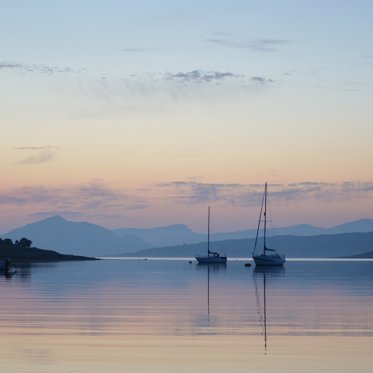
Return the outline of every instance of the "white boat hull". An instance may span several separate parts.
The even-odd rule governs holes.
[[[254,263],[255,261],[256,266],[283,266],[285,262],[285,257],[277,254],[275,255],[267,255],[261,254],[263,255],[253,255]]]
[[[203,256],[199,257],[196,257],[197,262],[200,264],[223,264],[227,263],[227,257],[223,256]]]

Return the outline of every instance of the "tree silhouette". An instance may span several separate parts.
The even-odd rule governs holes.
[[[19,246],[22,248],[26,248],[26,249],[31,247],[32,243],[32,241],[26,238],[21,238],[21,240],[19,242]]]

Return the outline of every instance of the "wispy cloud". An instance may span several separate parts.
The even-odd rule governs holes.
[[[173,182],[160,184],[159,187],[169,189],[169,197],[182,203],[191,204],[202,204],[220,201],[231,205],[248,206],[253,206],[258,205],[261,201],[263,190],[263,185],[255,184],[217,184],[203,183],[195,181],[175,181]],[[304,200],[312,200],[325,201],[342,200],[346,198],[357,199],[373,196],[373,181],[368,181],[360,182],[348,181],[340,183],[316,182],[308,182],[283,184],[271,184],[270,190],[271,200],[277,203]]]
[[[164,75],[164,79],[171,81],[187,83],[209,83],[220,82],[228,84],[236,84],[239,86],[247,86],[249,85],[253,87],[263,86],[274,83],[274,80],[266,77],[257,75],[253,76],[246,76],[243,74],[239,74],[227,71],[213,71],[195,70],[190,71],[174,73],[168,73]]]
[[[225,103],[236,102],[258,92],[271,87],[275,82],[272,78],[257,74],[247,75],[231,71],[206,71],[202,69],[195,69],[190,71],[162,72],[150,72],[143,74],[131,74],[118,79],[107,77],[82,83],[77,86],[78,92],[86,99],[92,99],[99,103],[97,110],[108,108],[111,114],[119,112],[131,113],[135,111],[142,111],[162,110],[170,105],[195,102],[199,103],[217,102],[221,101]],[[70,97],[67,90],[70,86],[66,90],[65,97]]]
[[[201,70],[194,70],[187,72],[180,72],[173,74],[170,73],[165,75],[166,80],[171,80],[189,82],[208,82],[220,80],[228,78],[240,78],[243,76],[230,72],[208,71],[208,72]]]
[[[252,76],[251,78],[250,76],[250,81],[255,84],[259,86],[262,86],[274,83],[274,80],[261,76]]]
[[[39,64],[23,64],[23,63],[0,61],[0,70],[8,70],[17,72],[22,73],[39,73],[44,74],[63,73],[67,73],[73,70],[69,67],[63,67],[51,66]]]
[[[62,213],[81,212],[110,211],[140,209],[146,207],[146,202],[140,197],[110,188],[100,181],[94,181],[87,184],[75,186],[53,187],[40,186],[24,187],[6,191],[0,191],[0,204],[4,205],[23,206],[35,206],[44,211],[52,211]]]
[[[59,149],[59,147],[48,145],[44,146],[23,146],[13,148],[16,150],[37,150],[54,149]]]
[[[40,186],[26,187],[5,191],[0,191],[0,204],[19,206],[36,205],[46,208],[50,211],[62,212],[85,211],[129,210],[146,208],[150,203],[145,198],[134,194],[116,190],[107,186],[102,181],[94,181],[87,184],[75,186],[66,186],[59,188]],[[203,204],[211,202],[222,202],[236,206],[255,206],[261,203],[263,188],[263,184],[215,183],[205,183],[191,180],[189,181],[175,181],[157,184],[152,187],[152,194],[157,193],[156,190],[166,191],[167,199],[172,199],[183,204]],[[352,199],[368,198],[373,197],[373,181],[348,181],[339,183],[321,182],[310,182],[306,182],[270,185],[270,198],[272,202],[279,203],[307,200],[328,201],[334,201],[343,200],[347,198]],[[144,192],[150,192],[147,188]]]
[[[241,49],[245,49],[250,50],[256,52],[275,52],[280,51],[282,47],[292,43],[292,41],[287,39],[266,38],[262,38],[254,39],[246,41],[239,40],[232,35],[227,34],[216,38],[207,38],[206,41],[215,44],[228,47]]]
[[[202,204],[217,201],[232,201],[232,196],[242,194],[247,186],[247,185],[231,183],[204,183],[196,181],[171,181],[173,182],[157,184],[159,188],[165,188],[169,190],[168,198],[171,198],[182,203],[191,204]]]
[[[45,163],[51,161],[56,155],[57,151],[59,148],[55,146],[51,146],[26,146],[13,148],[16,150],[24,152],[23,153],[27,152],[29,155],[23,158],[16,163],[26,165],[32,165]]]

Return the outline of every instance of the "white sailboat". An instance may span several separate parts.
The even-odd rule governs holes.
[[[286,260],[284,256],[277,253],[276,250],[268,248],[266,245],[267,223],[267,183],[266,183],[262,202],[261,207],[258,225],[255,242],[254,248],[252,256],[257,267],[258,266],[283,266]],[[263,231],[263,248],[262,253],[258,254],[256,252],[258,240],[258,236],[261,222],[264,222]],[[264,206],[264,213],[263,210],[263,204]]]
[[[210,206],[208,206],[208,233],[207,250],[207,254],[206,256],[200,255],[202,256],[197,256],[195,257],[198,263],[201,264],[224,264],[228,261],[226,256],[222,256],[217,252],[211,251],[210,248]]]

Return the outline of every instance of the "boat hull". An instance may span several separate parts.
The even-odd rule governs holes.
[[[13,264],[8,260],[0,260],[0,272],[4,272],[7,274],[14,274],[16,271],[17,273],[17,266]]]
[[[196,257],[197,262],[200,264],[226,264],[227,262],[227,257],[223,256],[215,257],[217,256],[209,256],[211,257],[206,256],[202,257]]]
[[[255,255],[257,256],[253,256],[254,261],[256,266],[283,266],[285,262],[285,257],[278,255]]]

